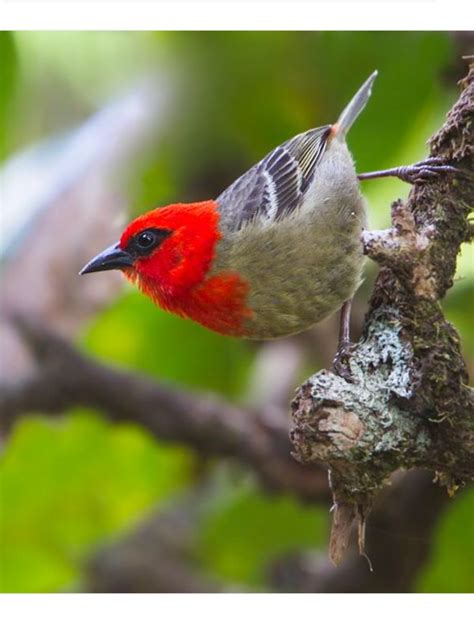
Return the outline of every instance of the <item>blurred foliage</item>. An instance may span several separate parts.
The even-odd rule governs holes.
[[[329,533],[329,513],[320,510],[316,512],[312,506],[303,506],[292,498],[285,496],[262,496],[251,479],[243,479],[239,485],[237,481],[228,478],[215,501],[209,504],[207,518],[204,522],[198,546],[198,557],[206,568],[217,575],[234,584],[248,585],[254,588],[263,590],[265,586],[265,572],[269,569],[271,562],[283,555],[296,551],[317,546],[324,547]]]
[[[166,202],[213,197],[271,148],[298,132],[334,120],[350,96],[375,67],[380,71],[371,101],[350,135],[350,144],[360,171],[411,163],[426,155],[426,139],[438,128],[457,91],[454,78],[444,79],[455,54],[450,33],[347,32],[309,33],[266,32],[68,33],[24,32],[15,34],[0,33],[0,126],[8,131],[1,140],[0,159],[77,124],[97,109],[155,71],[167,77],[175,89],[175,104],[153,158],[141,157],[140,176],[129,184],[131,216]],[[6,591],[64,591],[79,582],[82,561],[106,538],[115,537],[141,519],[146,512],[194,481],[194,457],[181,448],[161,445],[130,424],[112,428],[94,412],[80,410],[63,417],[53,425],[49,419],[28,417],[19,424],[1,459],[1,590]],[[186,387],[214,391],[237,402],[245,397],[255,349],[245,342],[220,337],[192,323],[161,312],[135,291],[128,291],[93,321],[78,341],[87,353]],[[247,474],[235,470],[209,505],[196,553],[208,571],[233,582],[264,588],[265,567],[273,558],[300,547],[326,547],[328,508],[302,507],[292,499],[264,495]],[[420,591],[473,591],[474,543],[470,527],[474,513],[474,494],[470,491],[454,502],[439,526],[433,558],[420,579]],[[459,329],[471,367],[474,359],[473,303],[474,263],[466,248],[459,264],[458,280],[444,302],[447,314]],[[408,187],[394,178],[364,184],[374,228],[389,223],[389,201],[405,195]]]
[[[448,511],[442,517],[436,533],[432,562],[423,572],[418,585],[420,591],[437,593],[450,592],[459,592],[472,593],[474,588],[473,580],[474,558],[474,540],[471,529],[474,512],[474,490],[470,489],[462,494]]]
[[[3,61],[0,65],[0,123],[5,130],[5,123],[9,114],[12,104],[17,72],[17,65],[16,50],[12,34],[5,32],[0,32],[0,57]],[[7,150],[6,142],[7,136],[4,132],[0,135],[0,160],[5,157]]]
[[[168,497],[188,481],[191,459],[183,449],[159,446],[140,429],[131,425],[111,428],[97,414],[90,411],[76,411],[53,425],[43,418],[29,417],[18,426],[2,459],[2,510],[0,523],[2,548],[1,587],[2,591],[46,591],[64,588],[77,579],[77,573],[89,548],[139,519],[152,504]]]
[[[159,379],[199,390],[208,390],[218,392],[233,400],[242,392],[252,358],[251,348],[241,341],[220,336],[188,320],[180,319],[164,311],[160,311],[143,295],[134,291],[125,293],[111,308],[101,313],[86,333],[84,341],[86,349],[97,356],[152,375]]]

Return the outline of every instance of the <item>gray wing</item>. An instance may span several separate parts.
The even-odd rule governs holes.
[[[323,156],[331,130],[331,126],[325,126],[308,131],[293,138],[278,147],[238,179],[217,198],[222,219],[230,229],[237,229],[247,222],[259,216],[275,219],[281,218],[298,207],[314,176],[316,167]]]

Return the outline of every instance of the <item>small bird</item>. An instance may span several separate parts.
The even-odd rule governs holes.
[[[226,189],[217,199],[193,203],[179,203],[157,208],[134,219],[125,229],[119,241],[95,257],[81,270],[80,274],[115,269],[120,270],[161,308],[191,319],[220,334],[262,340],[292,335],[307,329],[342,307],[339,352],[340,359],[349,345],[350,301],[361,282],[364,259],[360,236],[367,223],[364,201],[359,188],[359,179],[393,175],[409,180],[414,174],[432,169],[429,163],[357,176],[346,141],[348,131],[367,103],[377,72],[375,71],[356,93],[335,124],[315,128],[300,134],[278,146]]]

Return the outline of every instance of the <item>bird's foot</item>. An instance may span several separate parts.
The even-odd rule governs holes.
[[[443,163],[442,159],[436,157],[432,157],[408,166],[402,166],[390,169],[366,173],[358,175],[359,180],[363,180],[372,179],[390,176],[397,177],[403,181],[413,185],[425,183],[441,175],[446,174],[461,177],[472,177],[466,171]]]
[[[405,182],[413,185],[425,183],[444,174],[456,176],[457,175],[464,175],[463,171],[453,166],[444,164],[440,158],[432,157],[419,162],[412,165],[398,168],[399,172],[398,177]]]
[[[339,345],[337,352],[334,358],[332,368],[334,373],[348,382],[354,382],[349,361],[353,354],[356,345],[348,341],[346,341]]]

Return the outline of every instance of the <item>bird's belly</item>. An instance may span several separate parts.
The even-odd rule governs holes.
[[[309,328],[340,308],[344,301],[352,297],[360,283],[363,264],[363,256],[360,236],[365,220],[365,213],[358,207],[356,213],[349,210],[343,217],[333,217],[333,222],[322,221],[321,217],[292,216],[291,221],[282,221],[275,225],[263,227],[260,232],[254,228],[246,235],[242,235],[238,243],[234,244],[235,268],[248,283],[247,305],[253,315],[244,322],[244,335],[249,338],[266,339],[287,336]]]
[[[316,267],[300,268],[300,273],[294,276],[289,274],[289,280],[293,279],[294,285],[285,284],[281,276],[278,289],[270,284],[251,289],[247,302],[253,316],[247,319],[244,326],[245,337],[257,339],[266,339],[287,336],[300,332],[323,320],[340,308],[343,303],[354,295],[361,280],[362,261],[336,264],[330,274],[321,274]]]

